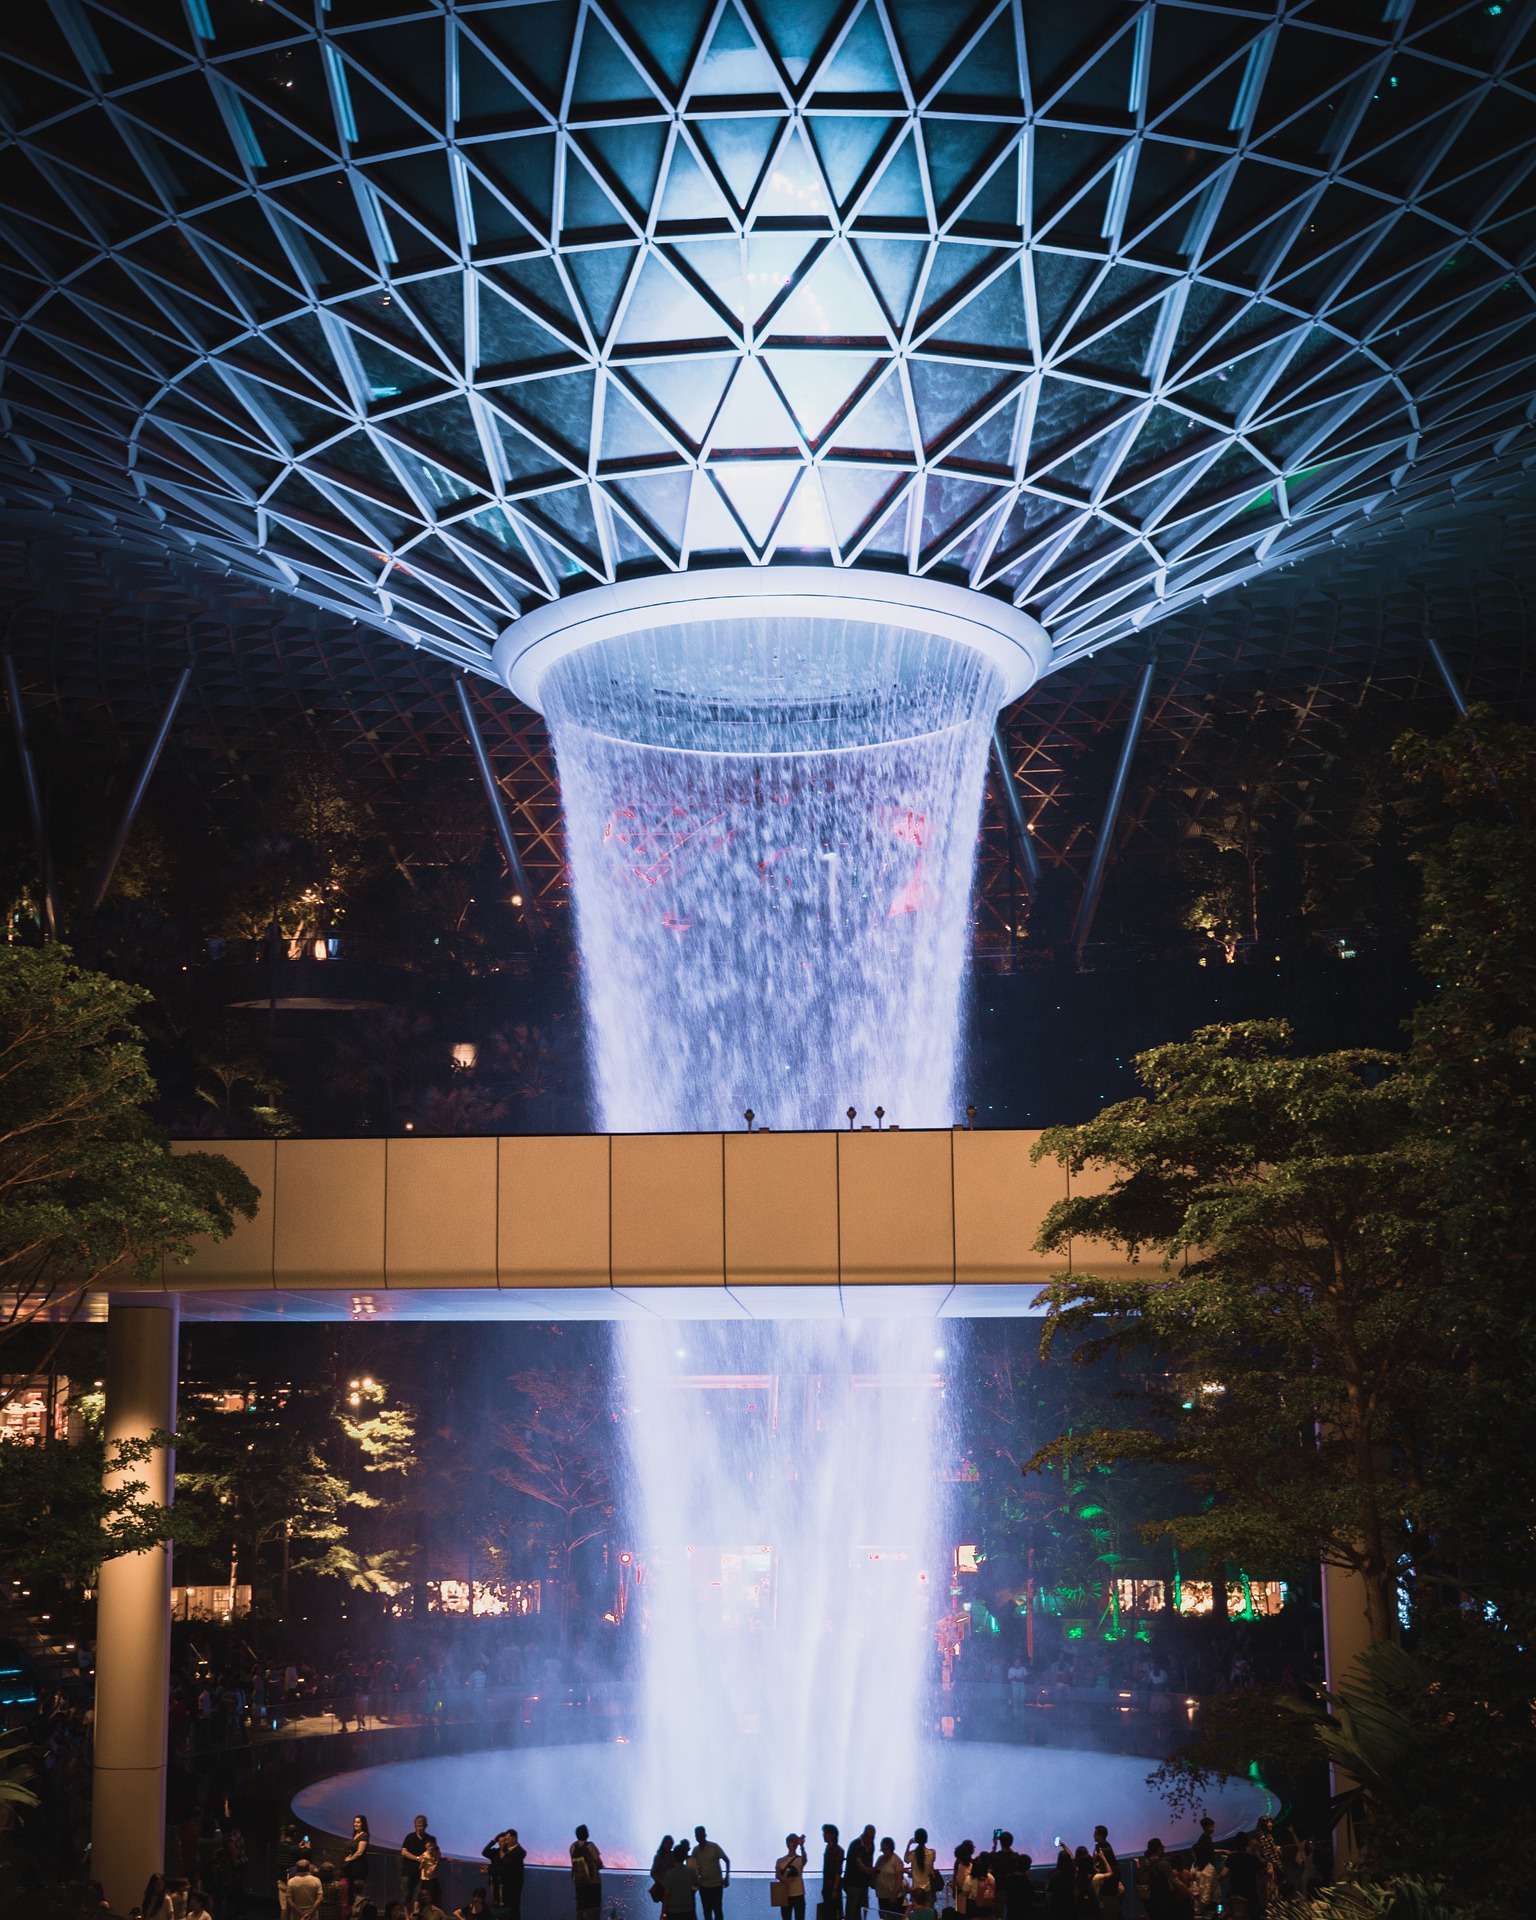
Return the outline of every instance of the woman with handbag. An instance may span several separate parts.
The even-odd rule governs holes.
[[[807,1858],[805,1836],[792,1833],[786,1836],[786,1853],[776,1862],[775,1879],[770,1888],[771,1905],[787,1912],[792,1920],[805,1920],[806,1904],[804,1873]]]

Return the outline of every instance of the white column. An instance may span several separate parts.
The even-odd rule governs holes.
[[[1331,1694],[1347,1683],[1353,1662],[1372,1645],[1364,1581],[1353,1569],[1322,1563],[1322,1603],[1325,1680]],[[1335,1831],[1333,1841],[1336,1870],[1358,1857],[1359,1849],[1351,1820],[1344,1820]],[[1351,1776],[1330,1765],[1330,1791],[1336,1795],[1356,1785]]]
[[[171,1547],[168,1542],[142,1553],[122,1556],[103,1563],[98,1586],[91,1871],[115,1911],[124,1913],[139,1902],[150,1874],[164,1870],[170,1622]],[[179,1315],[176,1295],[162,1295],[110,1303],[105,1387],[106,1442],[147,1437],[156,1430],[175,1430]],[[162,1447],[142,1463],[107,1479],[143,1481],[148,1499],[169,1506],[173,1497],[174,1450]]]

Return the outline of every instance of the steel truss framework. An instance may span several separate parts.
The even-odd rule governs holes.
[[[1042,874],[1074,903],[1097,838],[1110,771],[1133,701],[1147,646],[1157,647],[1153,692],[1112,854],[1123,865],[1145,850],[1206,830],[1233,798],[1223,723],[1262,704],[1282,719],[1263,744],[1280,811],[1301,833],[1335,837],[1349,860],[1363,853],[1353,821],[1319,812],[1317,774],[1341,738],[1367,726],[1378,743],[1409,722],[1439,729],[1453,712],[1424,640],[1435,634],[1467,693],[1509,714],[1529,713],[1536,698],[1529,634],[1536,611],[1536,494],[1495,512],[1467,509],[1361,539],[1215,603],[1174,616],[1142,640],[1053,673],[1003,717],[1008,755]],[[120,789],[138,764],[189,651],[195,668],[165,754],[188,777],[239,784],[308,726],[340,745],[372,811],[407,865],[465,865],[486,850],[492,826],[481,801],[450,671],[332,616],[172,562],[157,547],[84,542],[57,519],[34,521],[0,542],[0,608],[30,715],[68,743],[70,779]],[[569,897],[556,776],[542,720],[505,696],[478,695],[476,709],[543,924],[559,929]],[[980,965],[1007,968],[1020,958],[1026,885],[994,767],[981,826],[973,946]],[[463,789],[458,803],[422,818],[405,774],[427,762],[449,767]]]
[[[1028,607],[1070,659],[1328,542],[1360,519],[1503,494],[1532,458],[1536,99],[1529,6],[1437,3],[1190,4],[1190,0],[539,0],[530,5],[364,0],[39,0],[6,19],[0,233],[6,500],[67,505],[82,527],[139,529],[481,670],[495,632],[530,604],[620,572],[788,557],[939,572]]]

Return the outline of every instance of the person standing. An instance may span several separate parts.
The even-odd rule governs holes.
[[[1192,1864],[1198,1868],[1215,1863],[1214,1820],[1210,1815],[1204,1815],[1200,1821],[1200,1833],[1192,1848]]]
[[[990,1864],[996,1887],[997,1911],[1007,1920],[1023,1920],[1032,1904],[1031,1857],[1014,1851],[1012,1832],[999,1831]]]
[[[723,1920],[723,1891],[729,1884],[731,1862],[723,1848],[708,1838],[705,1826],[696,1826],[692,1860],[697,1879],[704,1920]]]
[[[321,1905],[323,1887],[308,1858],[301,1857],[288,1877],[286,1890],[287,1894],[286,1908],[291,1920],[311,1920]]]
[[[1094,1829],[1092,1888],[1098,1912],[1108,1909],[1111,1913],[1119,1913],[1123,1888],[1118,1863],[1105,1826],[1097,1825]]]
[[[662,1913],[666,1920],[697,1920],[695,1897],[701,1887],[699,1871],[689,1859],[690,1843],[684,1838],[676,1846],[672,1858],[662,1877]]]
[[[847,1897],[846,1906],[847,1920],[853,1920],[853,1915],[866,1913],[874,1868],[875,1850],[875,1827],[869,1823],[849,1845],[845,1859],[843,1885]]]
[[[902,1858],[896,1853],[894,1839],[888,1836],[880,1841],[880,1852],[875,1862],[872,1877],[881,1920],[899,1920],[905,1912],[905,1867]]]
[[[359,1883],[367,1883],[367,1861],[371,1835],[365,1815],[357,1814],[353,1819],[351,1835],[341,1865],[344,1912],[350,1916],[356,1896],[356,1889]]]
[[[805,1836],[791,1833],[785,1837],[786,1853],[777,1861],[775,1870],[779,1899],[774,1903],[789,1913],[791,1920],[805,1920],[806,1906],[804,1871],[806,1865]]]
[[[588,1827],[584,1824],[576,1827],[574,1840],[570,1848],[571,1869],[577,1913],[596,1913],[601,1907],[601,1874],[603,1863],[599,1849],[591,1842]]]
[[[516,1830],[506,1829],[481,1851],[488,1864],[489,1902],[492,1907],[505,1909],[512,1920],[520,1920],[520,1909],[523,1890],[526,1850],[521,1847]]]
[[[422,1862],[430,1847],[435,1850],[437,1843],[428,1830],[427,1815],[419,1814],[414,1819],[412,1831],[405,1838],[400,1847],[400,1875],[402,1900],[408,1912],[414,1907],[422,1878]]]
[[[835,1824],[825,1823],[821,1829],[824,1845],[820,1906],[816,1920],[842,1920],[842,1878],[845,1853],[840,1843],[839,1829]]]
[[[928,1845],[927,1829],[917,1827],[904,1855],[911,1889],[914,1908],[927,1909],[933,1906],[936,1889],[935,1850]]]
[[[1169,1920],[1176,1910],[1176,1896],[1171,1867],[1161,1839],[1153,1837],[1147,1843],[1144,1856],[1137,1864],[1137,1891],[1150,1920]]]
[[[1259,1856],[1250,1850],[1247,1835],[1240,1833],[1229,1843],[1225,1867],[1228,1897],[1224,1910],[1232,1916],[1232,1920],[1263,1920],[1265,1876]]]
[[[960,1916],[968,1915],[970,1886],[975,1854],[975,1843],[967,1838],[956,1847],[951,1878],[951,1903],[953,1911]]]

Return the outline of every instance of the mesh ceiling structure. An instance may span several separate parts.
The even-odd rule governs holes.
[[[1064,663],[1371,524],[1518,491],[1535,454],[1536,53],[1529,5],[1391,0],[1195,4],[1166,0],[538,0],[530,5],[347,0],[42,0],[8,11],[0,54],[0,500],[50,510],[92,534],[147,537],[486,672],[495,635],[531,605],[628,574],[785,559],[934,573],[1022,605],[1046,626]]]

